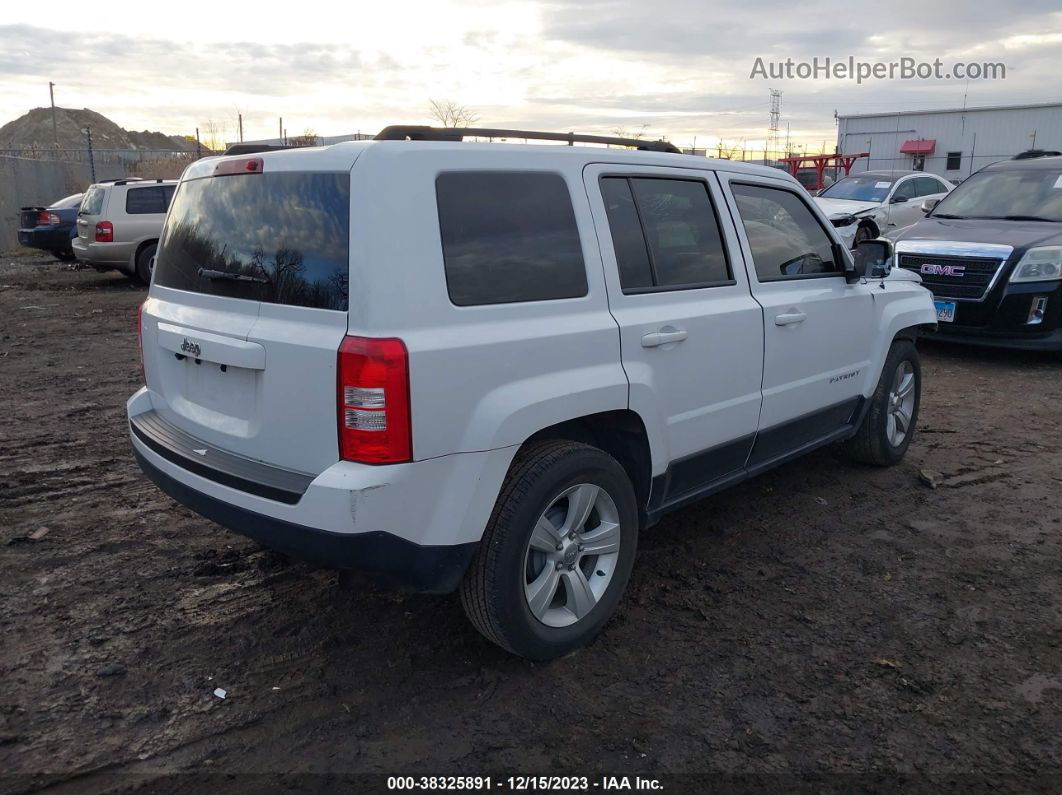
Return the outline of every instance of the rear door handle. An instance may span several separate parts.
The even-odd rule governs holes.
[[[775,316],[775,324],[779,326],[791,325],[801,323],[806,319],[807,315],[799,310],[789,310],[791,311],[781,314]]]
[[[679,342],[686,339],[688,335],[685,330],[668,327],[664,329],[643,335],[641,339],[641,346],[647,348],[656,347],[674,342]]]

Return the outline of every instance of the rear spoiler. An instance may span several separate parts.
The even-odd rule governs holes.
[[[234,155],[243,155],[274,151],[293,149],[298,147],[283,145],[257,144],[236,144],[231,146],[223,153],[225,156]]]

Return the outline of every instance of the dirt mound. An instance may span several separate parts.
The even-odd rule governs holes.
[[[181,138],[150,131],[135,132],[127,131],[101,114],[88,109],[55,108],[56,130],[60,149],[80,149],[85,147],[85,136],[82,130],[87,127],[91,128],[93,146],[99,149],[138,150],[193,151],[196,143]],[[0,149],[52,149],[55,144],[51,108],[36,108],[0,128]]]

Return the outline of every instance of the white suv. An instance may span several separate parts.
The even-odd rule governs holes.
[[[185,170],[168,214],[140,327],[145,385],[127,402],[132,444],[143,471],[168,494],[208,518],[289,554],[337,568],[358,569],[405,588],[459,593],[470,619],[487,638],[520,655],[548,659],[588,642],[616,609],[634,562],[638,533],[668,512],[829,442],[847,439],[856,459],[882,465],[898,462],[912,439],[921,391],[916,330],[935,325],[934,306],[916,274],[889,269],[887,241],[864,242],[853,258],[798,182],[774,169],[671,153],[670,144],[613,140],[639,149],[460,142],[468,134],[583,141],[566,135],[389,127],[374,141],[206,159]]]

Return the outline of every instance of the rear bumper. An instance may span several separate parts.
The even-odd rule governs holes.
[[[77,258],[92,265],[123,270],[128,268],[130,255],[128,243],[103,243],[87,242],[79,237],[74,237],[71,242],[72,249]]]
[[[162,397],[144,387],[129,400],[130,437],[138,462],[148,477],[174,499],[207,518],[287,554],[328,567],[359,570],[396,587],[421,591],[446,592],[455,589],[476,550],[516,448],[449,455],[406,464],[375,466],[339,461],[315,476],[283,470],[224,451],[205,442],[193,443],[174,426],[150,421],[155,414],[153,402],[162,404]]]
[[[18,233],[19,245],[50,251],[65,251],[71,249],[71,230],[69,226],[63,227],[40,226],[33,228],[19,228]]]
[[[297,524],[242,508],[200,492],[165,473],[136,448],[133,453],[145,475],[170,497],[204,517],[266,546],[303,560],[327,567],[362,571],[396,588],[433,593],[449,593],[458,586],[478,545],[473,543],[444,546],[421,546],[389,533],[379,531],[354,534],[337,533]]]

